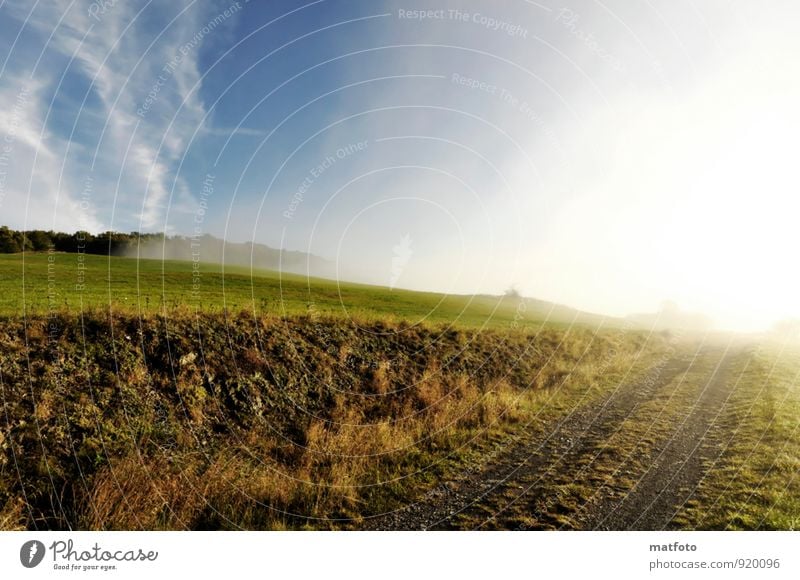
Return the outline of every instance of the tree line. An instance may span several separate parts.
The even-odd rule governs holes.
[[[315,255],[297,251],[279,250],[263,244],[248,242],[239,243],[226,241],[207,234],[196,237],[170,236],[160,233],[120,232],[108,231],[95,235],[85,231],[79,231],[72,234],[41,230],[16,231],[6,226],[0,226],[0,253],[39,252],[49,251],[131,257],[146,259],[159,259],[221,263],[308,274],[330,278],[336,274],[333,264]]]
[[[60,252],[97,254],[118,256],[127,255],[141,244],[154,242],[162,243],[170,239],[180,239],[176,236],[171,237],[156,233],[141,233],[137,232],[125,233],[109,231],[94,235],[88,232],[80,231],[71,234],[49,230],[30,230],[22,231],[14,230],[6,226],[0,226],[0,253],[17,253],[27,251],[45,251],[52,250]]]

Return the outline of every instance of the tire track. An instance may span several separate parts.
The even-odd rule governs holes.
[[[727,399],[730,368],[738,352],[726,352],[716,347],[706,347],[693,355],[680,354],[653,368],[639,380],[623,386],[600,401],[579,408],[564,418],[511,443],[491,461],[457,481],[441,484],[419,501],[399,511],[366,521],[363,529],[550,529],[567,528],[590,529],[658,529],[666,527],[697,485],[709,461],[713,462],[712,445],[706,443],[710,425]],[[610,469],[597,458],[609,451],[604,443],[626,428],[626,423],[640,408],[666,389],[682,374],[694,369],[713,369],[706,381],[696,381],[691,387],[695,403],[681,413],[671,428],[642,443],[635,456],[646,461],[643,473],[622,456]],[[609,473],[624,475],[622,485],[609,482]]]
[[[741,353],[739,349],[732,351],[726,350],[706,382],[697,386],[700,390],[694,405],[685,411],[683,421],[677,424],[667,440],[654,448],[649,467],[629,492],[621,498],[606,497],[585,514],[582,520],[584,527],[588,529],[633,530],[658,530],[681,527],[673,524],[673,520],[683,506],[692,498],[703,476],[709,468],[717,463],[724,448],[716,444],[717,422],[732,392],[731,366]]]

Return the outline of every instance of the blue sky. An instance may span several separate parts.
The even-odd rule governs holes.
[[[797,7],[780,1],[766,11],[746,2],[576,2],[401,1],[101,2],[56,0],[48,2],[7,1],[0,4],[0,134],[8,150],[0,160],[0,222],[13,227],[201,233],[313,252],[336,262],[343,277],[384,284],[452,292],[500,292],[512,284],[531,295],[611,314],[654,309],[665,298],[711,314],[732,328],[756,328],[791,313],[800,314],[798,277],[779,266],[799,241],[787,217],[798,209],[787,166],[798,127]]]

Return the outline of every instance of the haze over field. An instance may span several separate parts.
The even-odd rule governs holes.
[[[215,0],[124,2],[117,0],[0,1],[0,530],[659,530],[797,530],[800,523],[800,272],[796,158],[800,119],[800,5],[780,0],[765,8],[743,1],[518,0]],[[697,549],[700,560],[677,561],[650,548],[649,570],[694,566],[790,572],[788,553],[770,538],[734,554]],[[381,569],[379,551],[331,559],[308,544],[300,555],[319,554],[346,577]],[[565,559],[552,552],[553,567],[520,555],[520,570],[564,571]],[[507,569],[516,548],[500,555],[485,545],[486,570]],[[248,565],[247,549],[215,554],[223,565]],[[624,577],[624,557],[603,549],[611,570]],[[460,575],[458,558],[440,558],[444,577]],[[286,569],[296,569],[297,557],[285,553]]]
[[[750,2],[596,3],[440,1],[433,4],[413,1],[221,2],[129,4],[56,1],[38,5],[14,0],[0,6],[0,140],[0,223],[19,229],[155,231],[188,235],[204,234],[312,253],[337,263],[340,277],[394,287],[454,293],[501,293],[512,284],[523,294],[613,316],[656,311],[663,300],[672,300],[683,310],[708,314],[722,329],[759,330],[800,314],[800,275],[795,265],[800,236],[794,166],[800,122],[799,6],[789,1],[771,3],[769,9]]]

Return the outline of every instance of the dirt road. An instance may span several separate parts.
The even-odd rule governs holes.
[[[715,466],[719,453],[717,420],[737,382],[732,367],[746,352],[745,346],[705,346],[662,361],[638,379],[593,404],[578,408],[560,421],[515,440],[484,465],[467,471],[459,480],[441,484],[423,498],[401,510],[365,521],[366,529],[574,529],[651,530],[680,528],[680,509],[690,501],[704,475]]]

